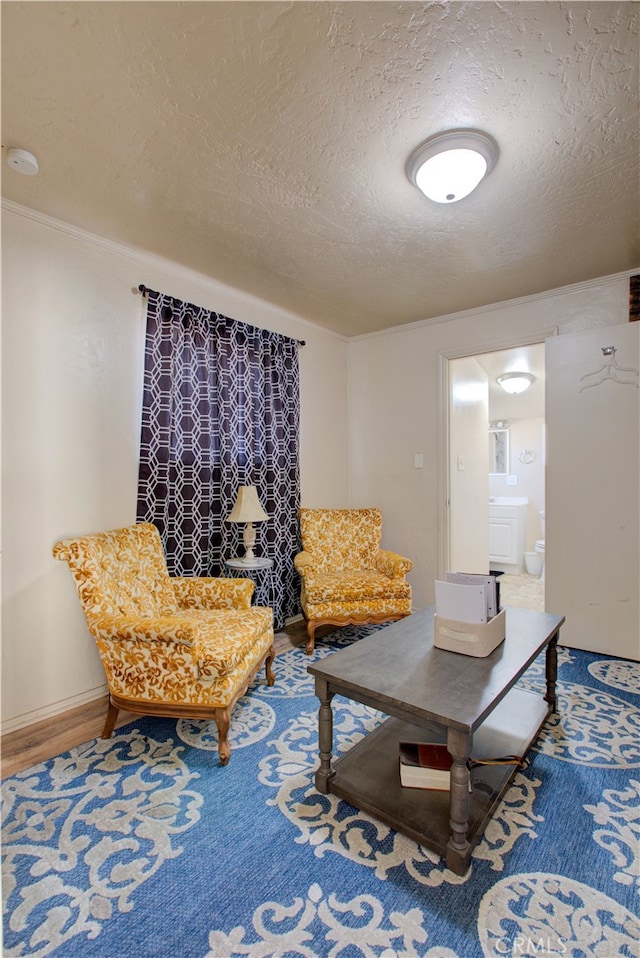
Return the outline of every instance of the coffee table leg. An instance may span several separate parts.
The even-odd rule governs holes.
[[[549,705],[552,712],[557,711],[556,687],[557,675],[557,646],[559,634],[557,631],[547,646],[545,662],[546,682],[546,689],[545,700]]]
[[[467,839],[470,808],[469,773],[467,763],[470,755],[472,743],[472,735],[449,728],[447,734],[447,748],[453,759],[450,786],[450,822],[451,834],[446,847],[446,864],[455,874],[462,875],[468,870],[471,854],[471,847]]]
[[[332,752],[333,718],[331,704],[334,693],[330,692],[326,681],[316,675],[315,682],[315,693],[320,701],[318,725],[318,733],[320,764],[315,776],[315,787],[321,793],[326,795],[329,791],[329,780],[334,774],[331,765]]]

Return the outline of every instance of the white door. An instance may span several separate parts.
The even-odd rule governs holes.
[[[465,357],[449,361],[449,550],[447,569],[451,571],[485,573],[489,572],[489,453],[488,430],[488,376],[474,357]]]
[[[638,371],[640,367],[640,322],[551,338],[546,341],[546,498],[545,569],[547,610],[567,617],[559,638],[563,645],[632,659],[640,659],[640,398]]]

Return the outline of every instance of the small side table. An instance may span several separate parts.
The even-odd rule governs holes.
[[[234,557],[224,560],[224,564],[231,569],[244,571],[248,573],[257,570],[263,570],[272,569],[274,565],[273,559],[258,557],[250,564],[246,563],[242,557]]]
[[[255,582],[254,605],[263,606],[274,608],[274,623],[276,628],[281,628],[284,623],[280,622],[276,610],[278,603],[276,602],[277,586],[274,570],[274,560],[262,557],[258,558],[250,565],[245,563],[241,557],[234,557],[224,560],[224,565],[233,577],[246,578],[252,578]]]

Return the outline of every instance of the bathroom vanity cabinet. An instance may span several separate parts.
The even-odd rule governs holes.
[[[489,507],[489,549],[491,566],[513,574],[521,574],[524,570],[524,554],[526,542],[526,531],[528,499],[513,497],[491,497]]]

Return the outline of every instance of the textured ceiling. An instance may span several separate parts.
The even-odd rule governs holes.
[[[636,268],[639,261],[639,147],[638,4],[630,2],[331,3],[324,2],[3,2],[2,7],[2,146],[26,148],[38,157],[41,174],[25,178],[2,164],[2,196],[92,232],[164,256],[349,336],[391,327]],[[455,127],[477,127],[490,133],[501,146],[497,167],[470,198],[444,208],[430,202],[407,181],[404,168],[409,153],[428,135]]]

